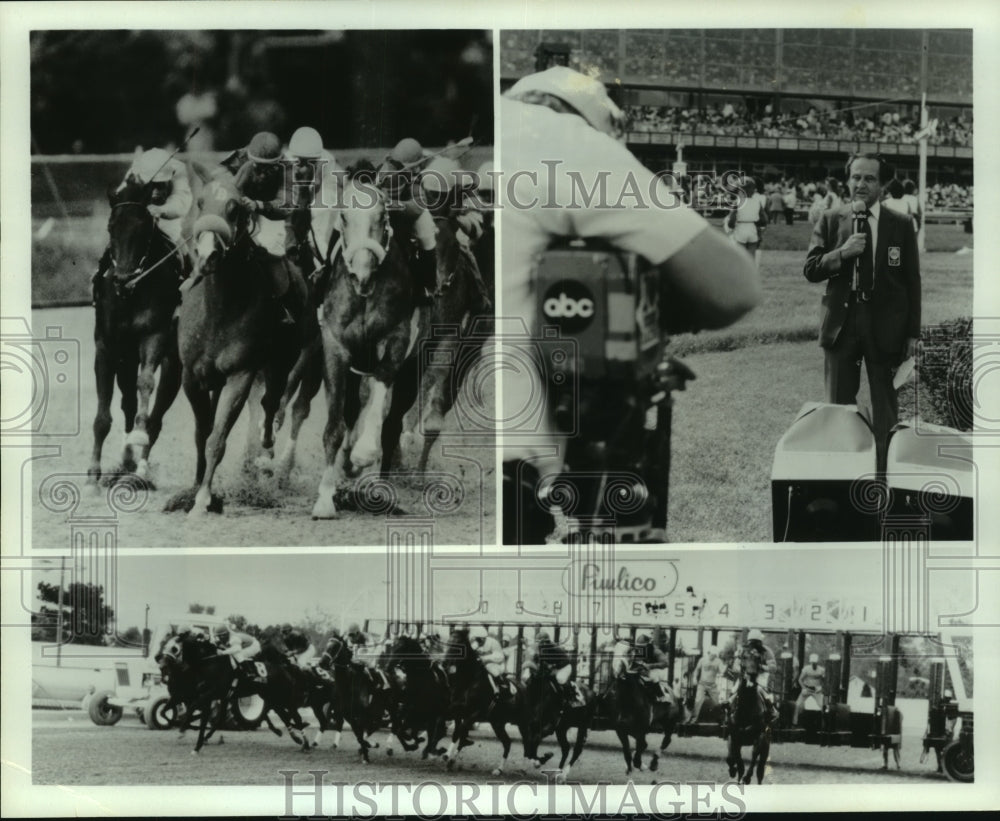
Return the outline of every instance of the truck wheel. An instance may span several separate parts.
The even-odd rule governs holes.
[[[145,722],[148,728],[152,730],[164,730],[173,726],[175,719],[175,712],[172,707],[168,709],[169,697],[164,696],[156,699],[144,709],[145,718]]]
[[[93,723],[99,726],[111,726],[117,723],[122,717],[123,709],[108,703],[108,699],[114,695],[114,691],[106,690],[95,693],[90,700],[88,710],[89,716]]]
[[[961,783],[972,783],[974,779],[974,759],[973,750],[968,748],[959,741],[954,741],[945,748],[942,757],[944,770],[949,780]]]
[[[239,729],[252,730],[256,729],[263,723],[265,712],[265,702],[258,694],[257,694],[232,699],[231,712],[233,721]]]

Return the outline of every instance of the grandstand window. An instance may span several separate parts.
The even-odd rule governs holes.
[[[886,49],[890,47],[892,42],[892,30],[882,29],[860,29],[855,31],[855,43],[857,48],[880,49]]]
[[[853,31],[849,29],[824,29],[819,31],[819,43],[823,45],[834,46],[841,49],[848,48],[852,45]]]
[[[651,33],[635,31],[630,31],[625,34],[625,63],[624,72],[627,77],[641,78],[648,81],[662,78],[664,74],[664,66],[666,54],[665,43],[662,33]]]
[[[930,30],[929,35],[929,52],[934,53],[945,53],[971,55],[972,51],[972,30]]]
[[[892,31],[891,36],[891,44],[893,49],[897,51],[914,51],[918,52],[922,50],[923,40],[923,31],[915,29],[897,29]]]
[[[621,73],[619,63],[619,32],[611,30],[585,30],[582,34],[582,42],[581,69],[586,72],[593,69],[598,69],[607,81],[618,77]]]

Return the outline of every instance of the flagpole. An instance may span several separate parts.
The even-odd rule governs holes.
[[[927,140],[928,112],[926,102],[926,92],[922,92],[920,127],[921,136],[919,146],[918,194],[921,218],[917,236],[919,253],[925,252],[925,236],[926,194],[927,172]]]

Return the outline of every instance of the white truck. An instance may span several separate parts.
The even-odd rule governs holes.
[[[84,706],[95,725],[110,726],[116,724],[127,710],[135,710],[137,715],[150,729],[159,730],[171,727],[175,719],[173,708],[168,708],[169,696],[166,686],[162,681],[160,670],[154,659],[166,639],[184,630],[199,630],[214,639],[222,627],[233,628],[224,621],[196,614],[185,614],[161,623],[152,632],[147,657],[118,661],[114,663],[115,688],[96,691],[84,700]],[[238,728],[255,728],[264,719],[264,702],[259,696],[253,695],[236,700],[232,706],[233,722]]]

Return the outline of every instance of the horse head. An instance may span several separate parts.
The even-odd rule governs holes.
[[[384,193],[373,185],[367,184],[360,177],[348,181],[345,187],[344,207],[339,213],[336,226],[340,233],[342,245],[342,256],[352,288],[359,297],[366,298],[372,295],[376,284],[375,275],[388,255],[393,234]]]
[[[449,675],[462,674],[474,669],[480,662],[467,634],[455,632],[450,637],[443,662],[445,668]]]
[[[195,241],[195,262],[198,272],[203,275],[209,275],[217,271],[225,253],[240,237],[245,235],[250,216],[234,183],[230,178],[219,176],[206,184],[198,200],[200,215],[195,222],[192,231]]]
[[[115,277],[124,280],[140,274],[148,260],[155,235],[155,222],[147,209],[149,193],[145,185],[130,176],[119,187],[109,190],[108,199],[111,209],[108,225],[110,255]]]

